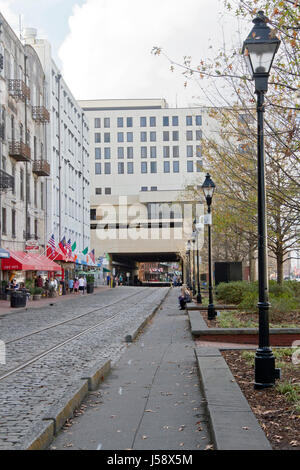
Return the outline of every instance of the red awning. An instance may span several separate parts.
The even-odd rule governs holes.
[[[62,270],[61,266],[60,266],[56,263],[48,258],[47,256],[43,255],[35,254],[31,254],[31,256],[36,262],[40,264],[39,271],[61,272]]]
[[[37,254],[31,254],[23,252],[15,251],[10,251],[10,259],[2,259],[2,270],[7,270],[11,271],[15,270],[32,271],[49,271],[53,272],[56,271],[61,272],[61,267],[57,264],[47,258],[46,256]]]

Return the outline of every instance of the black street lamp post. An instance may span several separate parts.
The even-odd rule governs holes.
[[[209,296],[208,315],[208,319],[213,319],[216,317],[216,313],[215,308],[213,302],[213,293],[212,270],[212,258],[211,235],[211,206],[213,194],[215,189],[215,185],[210,176],[207,172],[206,178],[202,186],[203,191],[205,196],[208,208],[208,214],[210,219],[208,222],[208,253],[209,275]]]
[[[249,66],[252,76],[255,81],[255,92],[257,96],[257,120],[258,124],[257,133],[257,163],[258,185],[258,265],[259,299],[258,305],[259,315],[259,346],[256,352],[255,361],[255,380],[254,389],[260,389],[273,386],[276,379],[280,378],[280,369],[275,369],[275,360],[269,342],[269,310],[268,279],[267,250],[266,205],[265,172],[264,141],[264,95],[267,91],[268,87],[268,78],[273,61],[280,44],[280,40],[276,37],[267,25],[267,20],[262,11],[259,11],[256,18],[253,20],[254,26],[244,43],[242,52],[245,56]]]
[[[187,281],[187,286],[190,290],[191,288],[191,262],[190,258],[191,244],[190,240],[188,240],[187,245],[187,249],[186,253],[187,257],[187,277],[186,275]]]
[[[196,236],[196,232],[193,232],[192,235],[192,239],[193,247],[192,251],[193,255],[193,277],[192,288],[193,296],[197,295],[196,294],[196,271],[195,254],[195,250]]]
[[[196,251],[197,265],[197,293],[196,302],[200,304],[202,304],[202,300],[200,282],[200,271],[199,252],[199,245],[198,230],[197,226],[196,219],[194,221],[195,233],[197,249]]]

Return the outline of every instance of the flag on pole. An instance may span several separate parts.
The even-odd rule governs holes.
[[[70,256],[72,251],[71,250],[71,241],[70,238],[66,244],[66,249],[69,256]]]
[[[89,254],[88,253],[88,247],[87,247],[81,252],[85,255]]]
[[[54,234],[52,234],[48,242],[48,244],[51,248],[52,254],[54,253],[55,249],[55,241]]]
[[[95,263],[95,251],[94,249],[90,251],[89,254],[90,257],[94,265]]]
[[[62,240],[59,242],[59,246],[64,253],[65,253],[65,249],[66,243],[65,235]]]
[[[76,243],[75,241],[71,247],[72,252],[74,252],[76,248]]]

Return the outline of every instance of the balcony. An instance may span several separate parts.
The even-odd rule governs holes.
[[[30,91],[29,87],[25,84],[23,80],[15,79],[9,79],[8,82],[8,88],[9,94],[17,100],[19,99],[23,101],[28,100],[30,100]]]
[[[40,159],[42,160],[37,160],[33,161],[32,172],[36,174],[38,176],[50,176],[50,165],[46,160]]]
[[[29,162],[31,159],[31,154],[30,147],[26,144],[25,144],[21,141],[10,141],[9,144],[9,155],[13,158],[18,161],[22,161]]]
[[[0,170],[0,190],[2,191],[9,190],[14,188],[14,177],[2,170]]]
[[[32,114],[33,120],[37,122],[38,123],[49,123],[50,121],[50,115],[47,109],[43,106],[33,106],[32,109]]]

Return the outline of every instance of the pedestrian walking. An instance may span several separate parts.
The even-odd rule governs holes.
[[[79,279],[79,291],[83,296],[84,292],[84,280],[82,276]]]
[[[40,274],[37,279],[37,287],[43,287],[43,280]]]
[[[78,278],[75,278],[74,287],[74,292],[77,293],[78,293],[79,286],[79,282]]]
[[[73,293],[74,285],[74,281],[73,279],[69,279],[68,284],[69,292],[72,293]]]

